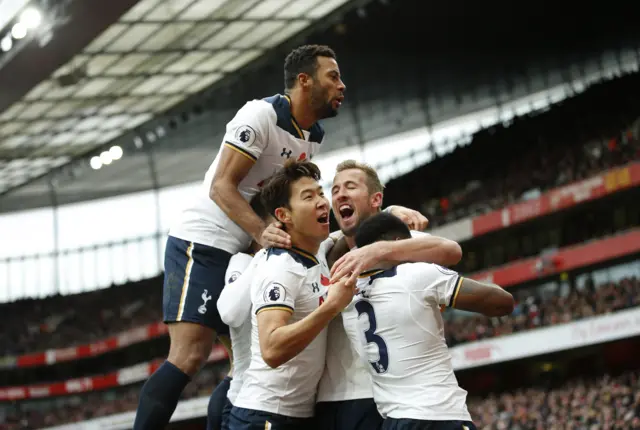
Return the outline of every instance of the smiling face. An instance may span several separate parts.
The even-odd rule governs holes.
[[[362,169],[356,168],[350,168],[338,172],[334,178],[332,189],[332,206],[335,217],[341,230],[345,236],[353,236],[361,222],[373,215],[379,212],[382,204],[382,192],[370,192],[367,175]]]
[[[315,179],[308,177],[303,177],[291,183],[290,188],[290,197],[288,207],[281,207],[276,209],[275,214],[278,220],[285,224],[287,232],[292,236],[292,242],[296,242],[296,237],[304,238],[304,242],[308,240],[319,243],[326,239],[329,234],[329,201],[324,195],[322,187]],[[303,243],[296,246],[304,247]]]

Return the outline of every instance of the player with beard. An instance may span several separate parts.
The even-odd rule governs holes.
[[[362,221],[380,212],[383,201],[383,187],[375,170],[367,165],[350,159],[338,165],[331,190],[334,215],[344,236],[330,251],[328,257],[333,279],[340,279],[346,275],[355,281],[359,273],[384,262],[395,264],[411,261],[424,261],[447,265],[457,264],[461,257],[461,248],[456,242],[417,231],[412,232],[413,238],[369,246],[349,251],[355,247],[355,232]],[[345,330],[358,330],[357,326],[343,319],[349,315],[343,313],[341,318],[337,318],[329,324],[326,367],[319,386],[316,409],[316,428],[324,430],[374,430],[382,426],[382,419],[374,402],[371,379],[364,362],[353,348],[349,339],[355,333],[349,333]],[[416,223],[406,217],[399,217],[409,226]],[[418,223],[423,229],[424,223]]]
[[[290,247],[291,239],[284,230],[266,224],[250,207],[249,200],[258,192],[264,181],[287,161],[310,158],[317,153],[324,138],[324,131],[318,120],[336,116],[344,99],[345,86],[342,81],[335,53],[328,46],[306,45],[295,49],[285,58],[284,70],[285,92],[264,99],[247,102],[227,125],[223,143],[215,159],[205,174],[203,183],[171,228],[165,251],[165,274],[163,290],[163,306],[164,320],[169,326],[170,348],[168,358],[143,386],[134,424],[134,430],[159,429],[167,425],[184,388],[206,361],[217,335],[231,355],[228,327],[221,321],[216,305],[225,283],[225,273],[232,255],[247,249],[253,239],[263,247],[272,245]],[[225,402],[225,396],[213,391],[209,411],[221,410]]]
[[[247,102],[227,125],[221,148],[205,175],[201,186],[171,227],[165,251],[163,297],[164,320],[169,326],[170,348],[168,358],[142,387],[133,430],[162,429],[170,420],[184,387],[203,365],[210,353],[216,334],[232,357],[228,328],[221,319],[215,305],[225,284],[225,273],[232,255],[246,249],[253,240],[263,247],[276,246],[291,247],[291,238],[277,223],[268,226],[250,207],[248,202],[259,190],[265,181],[289,159],[298,160],[311,159],[319,150],[324,137],[324,130],[318,121],[336,116],[343,101],[346,88],[342,80],[335,53],[328,46],[306,45],[295,49],[286,57],[284,65],[285,93]],[[209,410],[218,417],[225,403],[224,385],[212,393]],[[395,207],[393,214],[416,212]]]

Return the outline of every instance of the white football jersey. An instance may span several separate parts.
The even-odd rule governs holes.
[[[403,418],[423,420],[454,420],[471,421],[466,404],[466,391],[460,388],[454,373],[450,355],[444,336],[444,325],[439,305],[453,306],[463,278],[457,273],[434,264],[422,263],[406,263],[385,271],[374,271],[360,278],[357,285],[359,292],[356,299],[343,313],[345,324],[356,328],[346,331],[358,350],[362,351],[367,358],[367,367],[372,378],[374,399],[382,416],[399,419]],[[355,337],[350,333],[358,333]]]
[[[259,191],[264,182],[290,158],[302,160],[312,158],[318,150],[324,136],[324,132],[320,124],[316,123],[307,131],[301,129],[291,114],[289,96],[276,95],[265,99],[247,102],[227,125],[223,142],[223,146],[236,151],[255,163],[238,187],[240,193],[248,202]],[[211,184],[222,153],[222,147],[205,175],[204,180],[195,195],[170,228],[169,235],[188,241],[218,248],[233,254],[247,249],[251,242],[251,237],[226,215],[222,210],[209,196]]]
[[[229,326],[234,363],[234,372],[227,395],[233,405],[244,379],[244,374],[248,368],[251,358],[251,282],[257,261],[261,259],[266,251],[260,251],[255,258],[248,254],[238,253],[231,258],[225,276],[225,286],[217,303],[217,307],[223,322]]]
[[[322,331],[301,353],[276,369],[272,369],[263,360],[260,348],[256,314],[271,309],[285,310],[292,313],[291,324],[303,319],[319,307],[325,301],[329,282],[329,270],[323,254],[319,259],[297,248],[289,249],[272,248],[258,261],[253,274],[251,288],[252,309],[251,316],[251,362],[244,376],[244,381],[234,405],[239,407],[279,414],[286,416],[304,418],[313,416],[317,387],[325,365],[326,341],[326,330]]]
[[[341,317],[334,319],[329,326],[326,365],[325,371],[320,382],[317,401],[322,402],[342,401],[372,398],[373,396],[371,377],[365,365],[363,352],[358,350],[354,344],[348,340],[357,336],[357,326],[353,324],[347,324],[345,319],[350,317],[343,312]],[[429,234],[423,232],[411,231],[412,237],[419,237]],[[354,301],[358,299],[354,297]]]

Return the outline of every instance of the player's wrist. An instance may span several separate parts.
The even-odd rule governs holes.
[[[332,298],[333,297],[328,297],[322,304],[319,308],[325,308],[323,309],[334,317],[341,313],[344,308],[337,300]]]

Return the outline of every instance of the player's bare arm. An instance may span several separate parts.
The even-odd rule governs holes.
[[[329,287],[328,299],[308,316],[297,322],[289,324],[292,313],[288,310],[284,310],[269,308],[262,309],[257,315],[257,319],[260,347],[263,359],[270,367],[275,368],[289,361],[301,352],[315,339],[334,317],[338,315],[351,301],[355,292],[355,284],[343,279]]]
[[[429,235],[394,241],[380,241],[349,252],[338,259],[331,268],[332,279],[340,279],[345,276],[349,276],[354,279],[362,272],[383,265],[395,265],[407,262],[423,262],[434,263],[444,266],[449,266],[457,264],[463,255],[460,245],[456,242],[445,238]]]
[[[249,204],[242,196],[238,190],[238,185],[247,175],[253,165],[254,161],[242,154],[227,147],[223,147],[219,166],[213,179],[210,190],[210,197],[232,220],[253,237],[255,241],[265,247],[271,246],[290,247],[290,239],[288,234],[276,226],[267,226],[252,209]]]
[[[480,313],[489,317],[499,317],[511,314],[514,308],[514,300],[512,295],[501,287],[497,285],[479,282],[472,279],[461,277],[459,286],[453,296],[451,306],[457,309]]]

